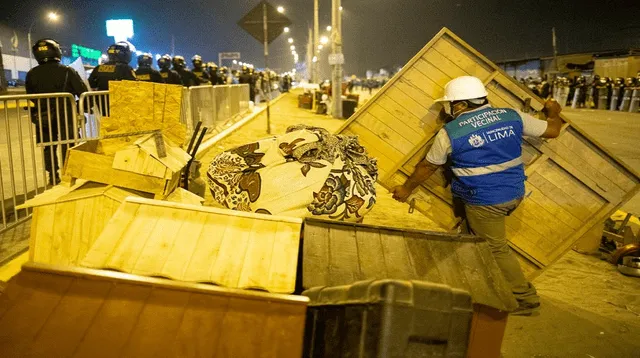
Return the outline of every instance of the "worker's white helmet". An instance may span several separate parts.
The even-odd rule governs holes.
[[[486,97],[488,94],[482,81],[476,77],[470,76],[460,76],[450,81],[445,85],[444,92],[444,97],[437,100],[437,102],[452,101],[468,100]]]

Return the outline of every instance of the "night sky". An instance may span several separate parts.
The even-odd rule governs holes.
[[[534,1],[404,0],[343,0],[344,49],[347,74],[364,75],[365,71],[404,64],[445,25],[491,59],[499,60],[552,55],[551,26],[557,27],[559,53],[640,47],[640,1],[560,1],[538,0]],[[189,58],[196,53],[201,54],[206,61],[217,60],[217,52],[240,51],[244,60],[261,67],[262,63],[262,46],[236,24],[259,0],[184,0],[180,1],[158,0],[125,1],[121,0],[63,0],[59,1],[33,0],[0,0],[0,20],[25,32],[34,18],[43,18],[47,11],[54,10],[62,14],[63,22],[52,26],[41,20],[34,28],[34,37],[47,36],[60,39],[66,45],[73,42],[104,51],[112,40],[106,36],[105,19],[133,18],[135,35],[131,41],[138,49],[164,53],[170,51],[171,35],[175,35],[176,53]],[[303,62],[308,27],[312,26],[313,0],[271,0],[271,4],[285,6],[288,16],[293,22],[291,35]],[[292,68],[293,62],[285,34],[272,43],[271,67],[286,70]],[[320,25],[322,30],[330,23],[331,0],[320,0]],[[326,49],[321,58],[325,63],[328,53]]]

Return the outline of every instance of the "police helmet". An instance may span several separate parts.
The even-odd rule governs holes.
[[[165,54],[161,56],[157,61],[158,66],[160,69],[167,70],[171,68],[172,60],[171,56],[169,54]]]
[[[203,64],[202,57],[199,55],[194,55],[191,60],[194,67],[197,68],[201,68]]]
[[[150,67],[152,66],[153,58],[151,54],[149,53],[144,53],[137,57],[138,65],[138,66],[143,67]]]
[[[214,62],[208,62],[207,64],[207,68],[210,70],[212,70],[217,71],[218,67]]]
[[[242,73],[245,74],[249,74],[249,70],[248,66],[244,65],[242,67]]]
[[[172,60],[172,65],[173,63],[174,68],[184,68],[186,65],[185,60],[183,56],[174,56]]]
[[[127,63],[131,62],[132,57],[132,53],[135,52],[135,47],[131,43],[124,41],[111,45],[108,49],[108,56],[109,62],[114,62]]]
[[[628,77],[625,82],[626,87],[633,87],[636,83],[636,78],[630,77]]]
[[[33,54],[38,63],[41,64],[52,61],[59,62],[61,61],[62,53],[59,44],[55,40],[46,38],[37,41],[33,46],[32,49]]]
[[[220,70],[221,73],[226,74],[228,72],[228,68],[225,66],[223,66]]]

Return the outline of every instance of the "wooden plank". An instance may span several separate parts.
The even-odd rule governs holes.
[[[386,231],[380,230],[380,238],[383,250],[384,259],[388,278],[408,280],[417,279],[408,250],[404,236],[400,232]]]
[[[305,325],[305,320],[306,308],[292,305],[272,305],[265,311],[268,313],[264,325],[264,331],[260,348],[260,353],[261,357],[284,357],[297,358],[302,356],[303,352],[303,333]]]
[[[558,205],[551,199],[540,191],[534,184],[527,180],[526,185],[526,191],[531,194],[527,195],[527,200],[535,203],[541,207],[551,215],[561,221],[566,225],[575,230],[581,227],[582,223],[580,220],[569,212]]]
[[[371,105],[373,115],[380,119],[380,117],[375,114],[375,107],[383,108],[392,117],[403,123],[407,130],[411,130],[421,136],[424,136],[423,126],[425,123],[421,121],[421,119],[392,99],[389,95],[385,94],[379,98],[376,106]]]
[[[219,345],[221,336],[223,330],[221,324],[228,310],[230,300],[228,297],[224,297],[201,294],[193,294],[190,298],[185,310],[178,332],[176,334],[175,344],[170,349],[169,353],[164,353],[170,356],[195,358],[198,357],[214,357],[216,347]]]
[[[185,210],[175,210],[168,213],[164,210],[160,208],[154,208],[154,212],[157,212],[158,219],[144,220],[148,230],[143,235],[139,235],[135,240],[135,236],[129,237],[128,235],[122,238],[125,240],[137,241],[144,241],[144,246],[140,246],[140,250],[133,251],[139,253],[136,260],[129,265],[124,266],[127,272],[145,276],[162,276],[170,278],[179,279],[174,272],[165,270],[165,264],[175,246],[182,244],[180,233],[185,220],[190,216],[195,216],[196,213]],[[145,213],[141,209],[142,213],[139,210],[139,215]]]
[[[52,244],[54,237],[54,232],[56,223],[55,218],[56,207],[55,203],[50,205],[41,206],[34,210],[34,215],[37,215],[37,219],[35,246],[31,248],[33,251],[33,261],[43,263],[51,263],[51,256]]]
[[[361,275],[357,280],[380,279],[389,277],[386,265],[386,260],[384,256],[382,243],[379,231],[377,230],[362,228],[355,228],[356,239],[356,244],[358,252],[358,258]]]
[[[415,258],[412,262],[414,271],[418,280],[433,282],[444,282],[444,279],[438,268],[436,259],[433,255],[428,241],[425,235],[416,233],[407,232],[403,235],[407,242],[407,246],[411,254]]]
[[[250,300],[234,300],[229,303],[229,309],[220,326],[224,327],[214,357],[250,357],[255,356],[255,352],[259,352],[263,342],[262,339],[266,319],[265,315],[260,313],[268,310],[267,303],[265,302]]]
[[[69,249],[69,238],[68,236],[74,224],[75,208],[75,202],[56,203],[55,206],[54,217],[55,223],[51,245],[50,259],[49,263],[56,264],[68,265]]]
[[[288,223],[278,223],[273,241],[273,253],[278,255],[275,260],[272,258],[266,278],[268,283],[264,286],[272,292],[291,293],[295,291],[295,278],[297,271],[298,260],[300,244],[300,226]]]
[[[304,234],[302,239],[303,245],[303,266],[302,270],[303,280],[303,287],[307,288],[323,286],[330,280],[329,271],[329,230],[327,226],[314,223],[313,225],[304,225]]]
[[[460,272],[458,268],[461,267],[461,263],[455,253],[450,250],[450,246],[439,240],[429,240],[428,243],[431,253],[438,263],[438,269],[442,277],[444,283],[451,286],[463,289],[469,292],[474,292],[468,281],[465,275]]]
[[[67,292],[65,292],[52,314],[48,316],[46,322],[35,338],[26,354],[27,356],[40,357],[68,357],[72,356],[76,348],[80,343],[108,295],[112,285],[105,281],[74,279]]]
[[[332,227],[328,229],[329,235],[329,274],[333,281],[342,283],[351,282],[355,282],[362,276],[359,265],[358,250],[355,231],[348,227]]]
[[[442,94],[445,86],[452,78],[443,72],[436,66],[429,62],[423,58],[421,58],[414,64],[414,68],[421,72],[421,73],[429,78],[436,86],[440,88]],[[435,98],[439,98],[439,94],[435,94]]]
[[[587,207],[582,203],[576,201],[575,197],[569,195],[563,191],[561,186],[556,185],[538,173],[533,173],[528,178],[527,182],[535,187],[561,209],[568,212],[582,222],[586,221],[591,215],[591,213]]]
[[[268,279],[270,275],[270,268],[275,255],[275,260],[280,259],[280,251],[274,252],[275,237],[280,223],[274,222],[258,222],[253,227],[250,234],[247,251],[243,258],[243,264],[240,270],[238,281],[233,287],[269,290],[268,283]],[[291,287],[291,293],[296,288]]]
[[[219,218],[226,221],[227,228],[225,231],[215,263],[211,268],[210,275],[212,282],[225,286],[232,287],[236,287],[240,278],[241,270],[244,264],[244,259],[249,246],[249,242],[252,230],[260,223],[236,217],[230,217],[228,218]]]
[[[155,269],[168,277],[178,280],[185,280],[185,276],[191,260],[197,249],[200,240],[204,237],[210,237],[211,232],[204,232],[206,225],[202,225],[208,220],[208,214],[201,212],[193,213],[189,212],[182,217],[180,224],[175,226],[179,227],[174,236],[175,240],[172,244],[171,249],[166,257],[163,258],[163,265],[161,269]]]
[[[143,310],[137,318],[137,322],[134,328],[131,332],[126,345],[123,350],[130,357],[158,357],[163,355],[170,350],[173,345],[191,295],[183,292],[171,290],[152,290],[145,303]]]
[[[53,279],[41,274],[32,273],[20,275],[18,284],[24,286],[18,300],[25,298],[25,303],[16,304],[4,313],[0,322],[0,352],[3,352],[3,357],[22,357],[31,346],[38,333],[46,323],[48,315],[56,308],[65,292],[69,289],[72,279],[67,277],[61,277]]]
[[[120,242],[121,238],[128,229],[131,222],[131,218],[136,215],[141,205],[132,205],[127,203],[123,203],[118,211],[114,215],[108,225],[95,242],[91,249],[91,253],[86,256],[81,263],[82,266],[96,268],[105,268],[109,264],[109,260],[112,255],[115,239],[115,245]]]
[[[404,83],[406,84],[416,91],[420,93],[421,97],[427,96],[429,100],[423,104],[431,103],[427,105],[430,107],[433,102],[440,97],[443,92],[443,87],[440,86],[433,81],[427,76],[415,68],[410,68],[400,79],[399,83]]]
[[[402,137],[402,139],[411,143],[411,148],[422,140],[424,136],[421,129],[422,128],[421,124],[415,127],[408,126],[398,118],[391,114],[391,113],[381,106],[376,104],[371,106],[369,113],[375,120],[374,126],[381,126],[377,122],[384,123],[385,127],[395,132]],[[366,115],[361,118],[363,124],[367,124],[365,122]],[[376,127],[370,127],[373,129]],[[376,129],[374,132],[378,132]]]
[[[476,57],[469,51],[458,44],[453,42],[445,37],[441,39],[434,44],[433,48],[449,59],[452,62],[465,71],[466,74],[477,77],[481,80],[488,78],[494,71],[494,69],[483,63],[478,59],[472,57]]]
[[[144,309],[145,303],[153,290],[151,287],[122,283],[112,284],[112,288],[106,300],[97,314],[75,352],[75,357],[85,357],[108,358],[121,356],[125,345],[132,336],[133,331],[137,325],[139,316]]]
[[[558,138],[557,142],[562,144],[572,152],[572,155],[576,155],[594,167],[602,174],[626,192],[633,190],[638,183],[636,179],[622,167],[607,161],[605,155],[595,146],[587,141],[582,135],[571,128],[565,134]]]
[[[190,257],[187,261],[188,265],[183,277],[184,280],[193,282],[206,278],[215,279],[211,271],[215,265],[219,257],[221,244],[225,236],[228,229],[227,222],[220,220],[217,216],[211,215],[207,215],[206,219],[202,224],[202,231],[196,243],[196,247],[192,252]],[[217,233],[214,235],[205,235],[208,233]]]
[[[359,125],[376,135],[391,148],[395,148],[401,157],[404,153],[408,153],[413,148],[414,144],[409,140],[404,137],[391,127],[371,114],[368,113],[361,116],[357,124],[354,124],[354,129],[358,128]],[[412,140],[418,142],[421,140],[413,136]],[[402,124],[396,124],[397,127]],[[359,129],[357,133],[361,133]]]
[[[444,74],[452,79],[457,77],[462,76],[468,75],[468,73],[464,70],[458,66],[448,58],[434,48],[430,48],[423,56],[422,59],[428,63],[436,67]]]

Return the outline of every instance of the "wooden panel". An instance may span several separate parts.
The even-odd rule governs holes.
[[[254,214],[182,204],[142,199],[128,198],[115,214],[84,259],[82,266],[94,268],[107,268],[145,276],[160,276],[184,281],[213,283],[228,287],[250,288],[289,293],[294,291],[301,223],[300,219]]]
[[[0,357],[36,356],[41,357],[149,357],[169,356],[192,357],[301,357],[306,308],[308,297],[287,296],[221,288],[209,285],[189,284],[104,271],[80,269],[63,269],[57,266],[26,264],[21,272],[9,282],[5,292],[0,297]]]
[[[358,224],[350,224],[306,218],[304,228],[303,263],[302,274],[303,288],[346,285],[365,280],[384,279],[419,280],[445,284],[468,291],[475,301],[505,310],[513,309],[516,303],[486,242],[470,236],[411,230],[403,230],[386,227]]]
[[[533,276],[542,268],[558,259],[580,236],[582,232],[603,221],[614,210],[640,190],[640,177],[637,172],[620,162],[592,138],[564,118],[567,123],[560,137],[554,140],[524,138],[522,158],[528,178],[526,184],[526,197],[520,209],[507,219],[507,232],[512,245],[534,269],[529,271]],[[433,105],[433,100],[442,96],[444,87],[449,80],[461,76],[470,75],[478,77],[487,85],[488,99],[493,106],[522,110],[526,100],[531,99],[530,109],[533,116],[540,115],[544,102],[446,28],[441,31],[384,86],[377,94],[343,125],[339,132],[360,136],[362,143],[377,160],[381,169],[379,181],[387,189],[404,183],[418,162],[422,160],[430,146],[430,142],[442,125],[436,118],[441,105]],[[411,198],[415,199],[415,208],[445,229],[454,229],[460,220],[453,215],[451,193],[440,171],[415,191]],[[385,129],[389,128],[412,144],[411,148],[404,142],[395,140]],[[369,128],[385,128],[379,131]]]

